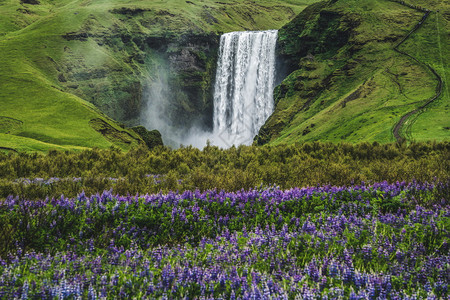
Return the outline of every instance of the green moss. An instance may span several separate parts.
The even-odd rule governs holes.
[[[139,135],[145,143],[149,149],[152,149],[158,146],[163,146],[163,142],[162,138],[161,133],[157,130],[148,131],[145,127],[141,126],[137,126],[132,128],[131,129]]]

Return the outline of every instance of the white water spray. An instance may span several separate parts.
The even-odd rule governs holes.
[[[277,30],[245,32],[233,32],[222,35],[220,43],[220,50],[216,77],[214,97],[214,144],[224,144],[228,146],[243,144],[251,144],[255,135],[273,111],[273,93],[275,73],[275,51],[277,36]]]
[[[162,134],[165,144],[175,147],[181,145],[192,145],[199,148],[205,147],[208,139],[211,144],[226,148],[231,146],[244,144],[248,145],[252,143],[260,128],[271,114],[274,106],[273,95],[275,72],[275,51],[278,31],[274,30],[260,31],[231,32],[221,36],[214,95],[213,131],[207,131],[199,126],[188,128],[177,128],[172,120],[170,100],[170,87],[167,80],[168,75],[163,68],[159,68],[158,76],[151,83],[146,93],[147,105],[143,115],[143,123],[149,129],[158,129]]]

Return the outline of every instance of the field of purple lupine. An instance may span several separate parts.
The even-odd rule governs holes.
[[[30,201],[11,196],[0,202],[0,255],[0,299],[275,299],[447,299],[450,269],[449,224],[450,208],[448,201],[450,182],[435,181],[431,183],[409,182],[364,184],[347,186],[320,186],[283,190],[275,186],[228,192],[218,190],[173,192],[147,195],[119,196],[107,191],[91,196],[81,194],[74,198],[43,199]]]

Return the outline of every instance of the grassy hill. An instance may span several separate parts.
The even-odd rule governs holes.
[[[179,126],[185,126],[184,122],[212,110],[210,98],[219,33],[231,31],[281,28],[279,50],[288,70],[286,78],[275,91],[276,110],[261,130],[257,140],[259,144],[273,144],[320,140],[357,142],[364,141],[395,142],[393,128],[405,115],[416,110],[401,125],[400,135],[409,140],[448,140],[450,136],[448,77],[449,73],[449,37],[450,3],[442,0],[407,0],[405,5],[387,0],[339,0],[318,2],[314,0],[215,1],[211,0],[182,1],[176,0],[132,1],[120,0],[98,1],[2,0],[0,4],[0,106],[0,149],[18,151],[46,151],[50,149],[72,150],[95,147],[105,148],[114,145],[125,150],[142,141],[138,135],[115,121],[131,126],[138,124],[148,80],[156,80],[160,68],[176,69],[178,63],[193,60],[192,64],[172,76],[173,119],[181,119]],[[394,51],[394,47],[422,20],[424,12],[410,7],[412,4],[432,10],[427,19],[398,48],[401,52]],[[437,79],[427,66],[434,68],[443,81],[441,96],[424,108],[420,109],[436,93]]]
[[[2,108],[0,114],[0,148],[19,151],[28,150],[44,151],[50,149],[77,149],[89,147],[107,147],[114,145],[127,149],[131,144],[136,144],[139,138],[130,132],[125,131],[107,117],[100,113],[94,106],[64,90],[55,79],[55,60],[61,56],[61,46],[58,42],[58,31],[62,28],[51,22],[64,7],[55,7],[49,4],[34,5],[29,10],[26,5],[21,5],[16,1],[1,1],[0,8],[1,14],[9,18],[2,18],[0,42],[0,63],[2,67],[0,73],[1,90],[0,95],[0,104]],[[97,117],[110,126],[111,132],[123,137],[118,139],[108,139],[90,126],[89,122]]]
[[[409,112],[419,110],[406,119],[400,130],[401,138],[418,141],[431,139],[446,140],[450,139],[450,106],[447,79],[450,75],[449,27],[450,15],[450,3],[446,1],[403,1],[408,5],[386,0],[338,0],[317,3],[306,9],[294,20],[280,30],[280,53],[291,67],[289,75],[275,91],[277,105],[274,113],[261,130],[257,140],[259,144],[269,143],[273,144],[320,140],[357,142],[366,141],[388,142],[396,140],[393,131],[394,126]],[[421,109],[437,92],[439,81],[428,66],[434,69],[443,81],[442,93],[438,98]],[[393,51],[395,47],[415,26],[419,27],[398,48],[399,52]],[[425,10],[413,9],[412,5],[431,10],[427,18],[422,22]]]
[[[314,0],[244,1],[224,0],[220,2],[209,0],[180,1],[176,0],[135,1],[117,0],[112,1],[66,0],[53,1],[47,0],[1,0],[0,5],[0,107],[0,149],[17,151],[59,149],[79,149],[89,147],[105,148],[114,145],[126,150],[140,139],[135,133],[122,128],[106,115],[122,121],[135,119],[141,105],[142,83],[147,78],[152,76],[152,69],[157,63],[157,55],[142,44],[165,42],[164,38],[169,36],[173,40],[186,33],[204,35],[236,30],[249,30],[273,28],[280,28]]]

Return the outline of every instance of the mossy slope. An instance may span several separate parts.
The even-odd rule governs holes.
[[[274,113],[262,128],[256,140],[259,144],[269,143],[274,144],[316,140],[360,142],[364,141],[395,142],[392,129],[402,116],[418,107],[435,94],[437,83],[436,78],[427,67],[393,50],[395,46],[422,18],[422,12],[389,0],[338,0],[317,3],[306,9],[290,23],[280,30],[280,54],[291,68],[288,76],[275,91],[277,105]],[[406,133],[409,140],[446,140],[450,138],[449,125],[449,97],[446,79],[449,75],[449,48],[442,45],[448,45],[450,6],[446,1],[411,1],[406,2],[433,10],[425,24],[406,41],[400,48],[436,69],[444,81],[444,93],[421,113],[408,120]]]

